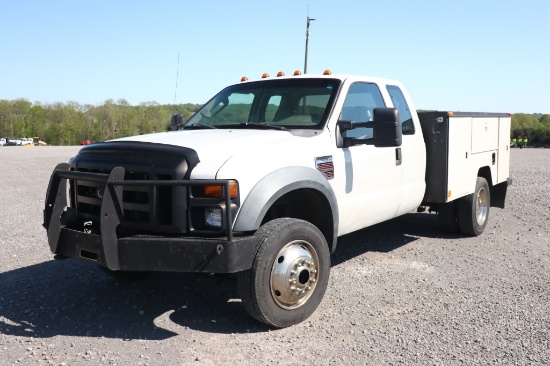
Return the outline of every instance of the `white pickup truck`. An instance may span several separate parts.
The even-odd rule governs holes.
[[[438,211],[443,227],[473,236],[482,234],[487,223],[491,206],[504,207],[509,178],[509,149],[511,118],[509,114],[433,112],[417,112],[405,88],[397,81],[362,76],[334,75],[327,71],[322,75],[265,76],[255,81],[244,80],[222,90],[186,122],[175,115],[169,132],[138,136],[88,145],[69,161],[58,165],[52,174],[46,197],[44,219],[50,247],[56,259],[77,258],[96,264],[113,275],[130,275],[153,271],[176,271],[238,274],[238,285],[245,308],[255,319],[275,327],[291,326],[309,317],[319,305],[327,287],[331,264],[330,254],[336,250],[338,237],[419,209]]]

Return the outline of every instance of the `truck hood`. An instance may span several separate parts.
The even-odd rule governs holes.
[[[221,166],[232,157],[240,153],[253,153],[254,155],[271,154],[283,143],[287,146],[293,142],[303,141],[303,137],[294,136],[288,131],[265,130],[218,129],[220,130],[206,130],[177,131],[136,136],[118,139],[112,141],[132,141],[156,143],[191,148],[197,152],[200,162],[193,172],[193,176],[197,178],[213,178]]]
[[[223,129],[213,130],[209,129],[207,130],[178,131],[173,132],[149,134],[118,139],[115,141],[134,141],[147,142],[178,146],[194,149],[200,156],[204,155],[208,155],[213,151],[220,152],[221,148],[225,156],[230,155],[234,152],[256,148],[271,143],[276,143],[293,137],[290,133],[285,131],[265,130],[239,130]]]

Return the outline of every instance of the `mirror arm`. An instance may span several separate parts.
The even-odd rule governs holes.
[[[367,128],[372,127],[372,122],[357,122],[349,120],[339,120],[338,123],[341,132],[347,131],[358,128],[365,127]]]
[[[343,147],[345,148],[358,145],[373,145],[377,143],[378,142],[373,139],[359,139],[351,137],[349,138],[344,138],[343,141]]]

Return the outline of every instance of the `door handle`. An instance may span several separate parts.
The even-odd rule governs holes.
[[[396,149],[396,166],[400,166],[402,163],[402,157],[401,148],[399,147],[397,148]]]

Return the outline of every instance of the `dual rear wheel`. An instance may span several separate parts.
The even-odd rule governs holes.
[[[456,201],[451,201],[439,207],[439,217],[440,225],[446,230],[455,233],[460,232],[466,235],[477,236],[483,233],[488,221],[490,209],[490,191],[489,186],[485,178],[481,177],[477,177],[475,191],[471,194],[461,198]]]

